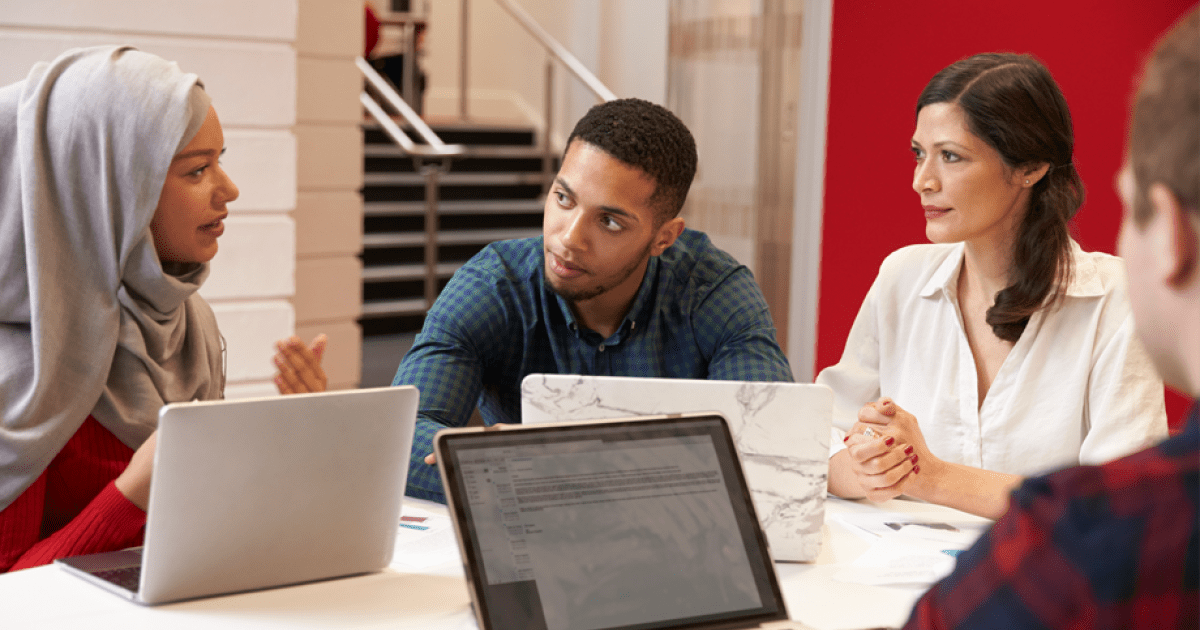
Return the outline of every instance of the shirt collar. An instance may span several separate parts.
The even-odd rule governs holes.
[[[646,269],[638,292],[625,318],[624,327],[636,328],[641,321],[643,326],[648,322],[653,306],[654,298],[653,279],[657,277],[659,263],[659,256],[651,256]]]
[[[547,282],[546,290],[550,292],[554,297],[556,301],[568,327],[578,335],[578,328],[574,314],[567,301],[555,292],[554,292]]]
[[[965,244],[959,243],[951,251],[934,272],[920,292],[921,297],[932,297],[941,290],[946,296],[953,296],[956,292],[956,282],[961,268],[965,253]]]
[[[1071,240],[1071,253],[1073,261],[1072,275],[1071,280],[1066,289],[1065,295],[1072,297],[1096,297],[1105,295],[1105,289],[1098,269],[1092,257],[1085,254],[1076,242]]]
[[[1099,271],[1091,257],[1086,255],[1075,241],[1071,239],[1072,275],[1064,295],[1070,297],[1093,297],[1105,295],[1105,291]],[[932,275],[920,292],[921,297],[933,297],[939,290],[948,296],[954,295],[957,287],[956,283],[965,255],[965,244],[959,242]]]
[[[649,319],[653,306],[653,290],[651,286],[655,283],[648,280],[656,277],[659,260],[659,256],[651,256],[638,291],[632,304],[621,326],[613,336],[614,343],[620,342],[641,324],[645,326]],[[569,328],[577,337],[581,335],[580,327],[568,302],[561,296],[553,292],[547,285],[547,290],[551,290]]]

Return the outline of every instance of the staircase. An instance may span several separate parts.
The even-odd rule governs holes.
[[[445,143],[467,145],[467,155],[450,160],[449,169],[439,175],[438,261],[437,270],[439,291],[459,267],[491,241],[540,236],[545,185],[545,157],[533,128],[457,124],[432,127]],[[425,179],[408,156],[387,137],[377,123],[364,123],[364,173],[363,314],[360,320],[365,342],[371,337],[420,331],[427,308],[424,297],[424,247]],[[557,170],[558,155],[549,158],[551,175]]]

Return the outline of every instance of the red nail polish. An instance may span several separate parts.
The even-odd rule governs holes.
[[[913,469],[913,473],[919,473],[920,469],[919,465],[914,465]]]
[[[904,451],[906,455],[910,455],[913,453],[914,449],[912,446],[908,446]]]
[[[916,464],[919,459],[919,456],[917,455],[912,455],[910,459],[914,463],[912,464]]]
[[[843,442],[847,442],[850,436],[848,434],[845,438],[844,436]]]
[[[893,437],[888,437],[886,441],[885,440],[885,445],[890,446],[894,444],[895,440]]]

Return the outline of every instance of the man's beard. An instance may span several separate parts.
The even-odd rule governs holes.
[[[648,258],[652,245],[651,241],[630,264],[622,270],[609,286],[601,284],[594,287],[572,290],[557,287],[552,280],[550,273],[545,268],[545,264],[543,269],[546,283],[554,293],[570,303],[580,302],[592,299],[604,294],[616,286],[621,284],[631,276],[642,264]]]

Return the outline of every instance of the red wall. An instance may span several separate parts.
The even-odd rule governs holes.
[[[913,162],[909,148],[917,96],[931,76],[949,63],[978,52],[1001,51],[1032,53],[1047,65],[1062,88],[1072,112],[1076,136],[1076,163],[1087,188],[1087,200],[1075,219],[1074,234],[1084,249],[1114,253],[1122,210],[1112,184],[1123,154],[1128,102],[1135,72],[1155,39],[1195,2],[1191,0],[1120,0],[1052,1],[1027,4],[1004,2],[885,1],[841,0],[834,2],[817,355],[817,370],[837,362],[860,304],[886,254],[904,245],[925,242],[923,217],[917,194],[911,188]],[[1183,398],[1171,392],[1168,397],[1168,414],[1174,427],[1185,411]]]

